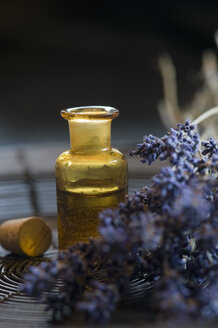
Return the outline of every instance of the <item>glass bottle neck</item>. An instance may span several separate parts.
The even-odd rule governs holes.
[[[106,151],[111,149],[111,119],[98,119],[100,120],[92,119],[86,119],[80,118],[82,119],[77,119],[69,120],[69,128],[70,132],[71,148],[73,152],[82,153],[91,153],[101,151]]]

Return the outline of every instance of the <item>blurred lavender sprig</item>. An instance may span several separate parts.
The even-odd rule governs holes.
[[[43,263],[26,274],[22,290],[29,295],[35,296],[47,302],[47,309],[53,310],[53,316],[64,315],[65,307],[82,312],[87,320],[101,322],[106,322],[115,308],[119,298],[128,291],[133,276],[146,276],[154,285],[153,296],[151,300],[149,310],[153,309],[161,317],[166,320],[184,318],[218,317],[217,295],[218,291],[218,182],[217,175],[218,163],[217,144],[212,138],[201,144],[203,149],[200,154],[200,140],[198,134],[194,132],[195,126],[186,120],[185,124],[177,124],[177,129],[171,129],[169,133],[161,139],[153,136],[145,137],[143,144],[138,145],[136,151],[129,152],[132,156],[139,155],[144,163],[150,164],[158,158],[162,160],[168,159],[172,166],[164,167],[159,174],[153,177],[153,184],[151,188],[146,187],[132,196],[128,196],[117,208],[104,210],[99,216],[99,231],[101,238],[85,243],[79,243],[73,246],[67,251],[59,254],[57,260],[47,263]]]
[[[76,308],[79,311],[83,313],[87,321],[97,322],[102,323],[106,323],[110,318],[111,313],[115,308],[119,298],[117,289],[116,289],[115,285],[105,284],[95,281],[94,280],[90,286],[92,291],[86,291],[84,295],[84,299],[78,302]]]
[[[214,155],[218,155],[218,146],[216,142],[213,138],[210,138],[209,141],[204,141],[201,143],[204,148],[206,148],[202,151],[202,155],[207,155],[208,157],[209,158],[213,156]]]
[[[200,138],[198,133],[194,131],[196,125],[191,125],[189,120],[186,120],[185,124],[177,124],[177,129],[172,129],[172,127],[166,136],[165,134],[162,138],[158,138],[151,135],[147,136],[144,136],[142,144],[138,144],[135,151],[130,151],[129,154],[131,157],[137,155],[142,158],[142,162],[150,165],[159,158],[162,162],[167,159],[171,162],[170,163],[177,166],[184,163],[184,161],[189,161],[198,150],[198,147],[200,142]]]

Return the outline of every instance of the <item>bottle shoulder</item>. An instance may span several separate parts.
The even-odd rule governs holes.
[[[72,156],[71,151],[71,149],[67,149],[69,150],[66,150],[60,154],[58,156],[56,160],[56,162],[64,159],[70,158]]]
[[[66,151],[59,155],[56,161],[56,178],[57,188],[64,191],[65,190],[75,193],[82,193],[92,195],[99,195],[103,193],[108,193],[127,189],[127,163],[123,154],[116,149],[111,149],[110,151],[97,153],[99,154],[79,155],[74,153],[70,150]]]
[[[75,153],[70,149],[65,151],[58,156],[56,160],[56,166],[66,166],[64,165],[70,166],[75,164],[78,165],[78,163],[84,164],[99,163],[111,164],[117,162],[126,162],[126,159],[124,155],[118,150],[112,147],[110,151],[104,151],[96,153],[85,154],[81,154]]]

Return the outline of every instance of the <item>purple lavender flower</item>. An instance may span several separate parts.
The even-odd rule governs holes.
[[[129,155],[132,156],[138,155],[144,159],[140,160],[144,163],[146,163],[146,162],[150,165],[157,159],[165,148],[165,145],[163,141],[159,138],[152,136],[154,135],[150,135],[148,136],[144,136],[143,141],[143,143],[137,145],[137,149],[135,151],[131,151],[130,150]]]
[[[153,185],[151,189],[146,189],[147,193],[145,199],[145,201],[148,205],[151,211],[157,213],[167,213],[171,211],[174,201],[176,197],[182,188],[186,185],[190,178],[189,173],[182,168],[175,169],[171,167],[164,167],[159,175],[154,176],[152,180],[154,181]]]
[[[143,137],[143,143],[137,145],[137,150],[129,152],[130,156],[138,155],[144,159],[140,160],[144,163],[152,164],[156,159],[164,160],[169,159],[172,164],[175,165],[182,164],[185,160],[189,161],[192,157],[198,150],[199,142],[200,139],[198,133],[192,131],[195,129],[195,125],[191,125],[189,120],[186,120],[185,124],[177,124],[177,129],[170,129],[167,135],[163,136],[162,138],[158,138],[151,135]]]
[[[144,199],[143,194],[141,195],[136,194],[132,199],[127,199],[126,203],[121,203],[117,209],[113,210],[109,209],[104,211],[100,214],[100,224],[99,231],[105,242],[109,245],[117,245],[117,249],[121,250],[123,248],[126,250],[136,249],[140,247],[147,250],[156,248],[160,240],[160,232],[157,226],[155,226],[155,221],[150,215],[145,213],[145,209],[143,201]]]
[[[186,124],[177,123],[177,125],[175,126],[177,126],[179,130],[184,131],[188,136],[192,137],[193,135],[193,131],[196,127],[196,125],[194,124],[191,125],[190,122],[190,120],[186,120],[185,123]]]
[[[203,155],[207,155],[209,157],[207,158],[211,158],[214,155],[218,155],[218,145],[216,141],[212,138],[210,138],[209,141],[204,141],[200,144],[205,148],[202,152]]]
[[[37,267],[30,267],[29,269],[29,273],[28,273],[24,275],[25,282],[26,283],[21,286],[21,290],[28,295],[34,296],[39,298],[43,292],[51,289],[55,284],[58,271],[57,268],[57,263],[58,262],[55,261],[51,262],[43,262]]]
[[[217,319],[218,315],[218,292],[217,294],[218,286],[218,279],[216,279],[215,282],[208,287],[201,289],[197,295],[197,299],[199,303],[199,311],[200,315],[208,321],[212,321]]]
[[[78,310],[84,314],[87,321],[103,323],[107,322],[110,318],[111,314],[114,310],[119,298],[118,293],[114,285],[109,285],[100,283],[96,281],[92,281],[89,285],[90,291],[86,291],[84,296],[84,300],[78,302],[76,306],[77,310]]]
[[[187,319],[187,317],[192,316],[196,313],[196,307],[194,299],[191,302],[191,292],[188,287],[184,285],[183,277],[174,271],[168,270],[162,278],[156,282],[155,286],[155,290],[158,290],[155,294],[155,298],[157,309],[161,318],[167,320],[169,319],[178,321],[182,319],[184,323]]]
[[[175,200],[171,214],[175,219],[177,223],[177,229],[181,229],[184,231],[186,230],[190,232],[194,230],[195,231],[202,223],[207,221],[208,217],[210,214],[212,207],[210,202],[205,199],[205,186],[201,184],[201,182],[197,179],[194,181],[190,181],[189,184],[184,186],[180,191]]]

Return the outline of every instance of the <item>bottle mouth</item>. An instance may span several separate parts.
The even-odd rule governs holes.
[[[61,115],[64,119],[68,120],[79,119],[86,119],[90,120],[101,119],[112,119],[118,116],[119,114],[119,110],[115,108],[107,106],[83,106],[81,107],[75,107],[62,110],[61,111]]]

